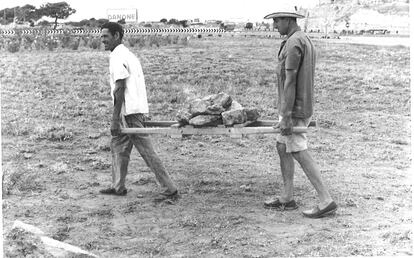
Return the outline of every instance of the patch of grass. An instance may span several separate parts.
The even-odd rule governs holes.
[[[45,248],[40,238],[19,228],[15,228],[6,234],[4,255],[11,258],[18,257],[39,257],[52,258],[53,256],[48,253]]]
[[[45,187],[38,181],[39,177],[39,174],[33,170],[26,168],[22,165],[12,166],[9,164],[7,165],[3,165],[2,186],[3,191],[3,195],[18,194],[21,192],[35,192],[42,191]]]
[[[61,125],[57,126],[36,127],[34,130],[34,135],[31,136],[32,139],[37,140],[59,141],[71,141],[73,138],[73,132],[69,129],[65,128],[65,126]]]

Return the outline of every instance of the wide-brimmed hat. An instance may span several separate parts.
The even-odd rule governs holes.
[[[269,19],[286,17],[299,18],[305,18],[305,16],[297,12],[297,8],[296,6],[292,7],[288,7],[284,6],[286,7],[282,7],[276,12],[272,13],[265,16],[264,19]]]

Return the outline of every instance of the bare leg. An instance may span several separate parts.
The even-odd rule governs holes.
[[[322,179],[319,167],[317,165],[307,150],[292,153],[293,157],[298,161],[306,175],[314,187],[317,192],[320,201],[319,208],[323,209],[333,201],[329,193],[327,188]]]

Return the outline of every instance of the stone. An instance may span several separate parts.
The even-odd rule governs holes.
[[[230,106],[232,102],[232,99],[228,94],[221,92],[220,93],[211,95],[204,98],[205,99],[209,101],[210,101],[211,105],[215,105],[225,108],[223,109],[227,109]]]
[[[182,109],[184,110],[181,110],[177,113],[176,118],[178,122],[181,126],[184,125],[190,124],[189,123],[189,121],[192,117],[191,113],[190,113],[186,110]]]
[[[210,105],[210,101],[209,101],[205,99],[195,99],[190,103],[189,112],[193,117],[198,115],[207,114],[207,110]]]
[[[206,113],[208,114],[215,115],[219,115],[226,110],[225,108],[217,104],[212,104],[214,105],[209,106],[207,109]]]
[[[204,126],[214,126],[221,125],[230,126],[236,124],[242,124],[248,121],[256,121],[260,116],[257,108],[244,108],[241,104],[234,100],[226,93],[221,92],[217,94],[213,94],[200,99],[195,99],[190,102],[188,108],[179,111],[176,116],[180,126],[188,125],[188,124],[199,127]]]
[[[224,93],[218,93],[220,94],[215,94],[207,96],[201,99],[197,99],[193,100],[190,104],[189,110],[188,111],[193,117],[199,115],[219,115],[223,112],[231,105],[232,101],[231,97],[228,94]]]
[[[222,120],[220,115],[199,115],[197,116],[196,116],[191,119],[190,118],[189,124],[195,126],[199,127],[204,126],[215,126],[219,124],[222,124]]]
[[[256,121],[260,116],[259,112],[257,108],[247,108],[245,109],[247,117],[247,121]]]
[[[226,111],[221,114],[222,116],[223,124],[227,126],[230,126],[234,124],[239,124],[243,123],[247,121],[247,115],[245,109],[234,109],[236,110],[232,110]]]
[[[233,100],[231,104],[228,108],[227,110],[232,110],[243,109],[243,106],[239,103],[237,101]]]

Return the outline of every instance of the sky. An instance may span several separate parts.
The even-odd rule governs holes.
[[[254,22],[259,21],[263,21],[263,17],[268,14],[277,11],[278,6],[295,5],[305,7],[310,7],[318,4],[319,0],[236,0],[205,0],[203,1],[185,0],[115,0],[109,1],[105,0],[101,1],[74,0],[65,0],[73,8],[76,9],[76,13],[70,16],[66,21],[79,21],[83,19],[96,18],[94,19],[106,18],[106,9],[136,8],[138,11],[138,21],[158,21],[164,18],[168,19],[175,18],[180,20],[185,19],[191,20],[198,17],[202,20],[218,19],[224,21],[229,20],[241,20]],[[48,2],[52,3],[64,1],[64,0],[0,0],[0,9],[9,8],[30,4],[37,7]]]

